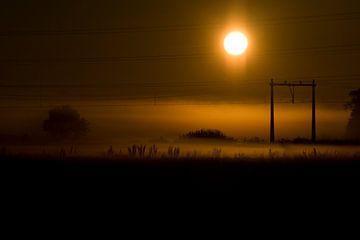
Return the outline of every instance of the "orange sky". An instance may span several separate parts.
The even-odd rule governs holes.
[[[318,120],[318,137],[342,137],[348,116],[343,107],[350,91],[359,87],[360,28],[354,27],[360,23],[360,3],[356,0],[279,1],[269,0],[256,1],[236,0],[194,0],[171,1],[166,0],[80,1],[26,1],[14,0],[4,2],[0,12],[0,115],[0,132],[14,132],[19,133],[40,132],[40,126],[50,106],[65,104],[75,106],[92,124],[92,134],[100,136],[134,136],[145,137],[174,136],[199,128],[218,128],[235,137],[268,136],[268,122],[269,80],[274,77],[276,81],[306,81],[317,80]],[[300,104],[276,106],[277,137],[288,137],[307,136],[310,131],[310,109]],[[222,41],[227,32],[237,29],[246,33],[249,39],[249,48],[245,56],[235,59],[225,54]],[[158,103],[215,103],[218,105],[166,106],[152,106],[154,96]],[[308,89],[296,89],[296,102],[305,102],[312,98]],[[290,101],[289,89],[276,89],[276,102]],[[118,104],[123,105],[129,102],[150,105],[146,107],[104,106]],[[249,105],[226,105],[234,102],[249,103]],[[81,103],[100,106],[82,108]]]
[[[165,103],[171,105],[166,105],[132,106],[106,107],[105,104],[99,107],[77,107],[82,115],[91,122],[91,131],[90,136],[95,137],[113,139],[156,139],[162,137],[173,139],[189,131],[204,128],[220,129],[230,136],[238,138],[259,136],[268,140],[269,126],[269,108],[268,104],[250,105],[190,105],[177,105],[173,103]],[[276,108],[276,134],[278,138],[310,137],[311,125],[311,110],[309,104],[278,104]],[[41,121],[46,118],[46,109],[36,109],[32,111],[17,109],[19,110],[8,110],[6,115],[2,116],[1,132],[16,133],[39,133],[41,129]],[[317,119],[319,138],[338,138],[343,136],[349,115],[345,110],[319,107]]]

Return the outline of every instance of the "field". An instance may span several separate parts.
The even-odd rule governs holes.
[[[0,156],[1,174],[3,182],[20,186],[40,186],[50,189],[65,188],[84,190],[106,190],[125,192],[130,191],[163,192],[213,192],[242,191],[246,189],[265,191],[282,186],[289,191],[297,191],[306,186],[311,189],[327,190],[352,188],[360,179],[360,149],[355,146],[340,146],[270,145],[221,144],[204,144],[152,145],[138,145],[128,147],[114,146],[60,146],[4,147]]]
[[[319,145],[305,144],[276,144],[272,145],[268,144],[254,144],[235,142],[205,141],[190,141],[188,142],[180,142],[162,143],[152,142],[131,144],[126,142],[117,142],[114,144],[100,144],[94,143],[72,144],[67,144],[17,145],[0,146],[0,156],[21,156],[52,157],[63,157],[100,158],[109,158],[122,160],[127,158],[136,159],[140,158],[154,160],[168,158],[186,158],[197,159],[206,158],[233,159],[237,160],[242,159],[260,159],[264,160],[268,159],[317,158],[315,159],[328,158],[355,158],[360,156],[360,145],[327,145],[323,144]],[[179,151],[176,156],[172,153],[175,149]],[[143,153],[139,153],[139,147],[144,148]],[[129,149],[134,153],[130,154]]]

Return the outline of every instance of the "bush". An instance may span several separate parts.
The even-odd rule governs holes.
[[[213,129],[199,129],[201,130],[192,131],[184,135],[185,138],[194,139],[204,139],[221,140],[234,140],[234,138],[227,137],[224,133],[219,130]]]
[[[48,119],[43,122],[43,128],[46,133],[51,137],[57,139],[71,139],[78,138],[85,135],[89,130],[89,123],[86,119],[82,118],[78,112],[74,109],[69,106],[59,106],[61,107],[56,107],[50,110],[48,114]]]

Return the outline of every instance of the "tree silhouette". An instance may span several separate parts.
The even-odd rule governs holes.
[[[360,140],[360,89],[352,91],[351,91],[349,95],[350,97],[350,101],[346,104],[346,108],[351,111],[351,113],[349,121],[347,127],[347,138],[348,138],[356,140]]]
[[[81,117],[78,111],[69,106],[59,106],[61,107],[56,107],[50,110],[48,114],[48,119],[43,122],[43,128],[46,133],[50,136],[56,139],[73,139],[78,138],[85,135],[89,130],[89,122],[85,119]]]
[[[184,135],[186,138],[195,139],[209,139],[226,140],[235,140],[232,138],[227,137],[224,133],[219,130],[215,129],[199,129],[201,130],[192,131]]]

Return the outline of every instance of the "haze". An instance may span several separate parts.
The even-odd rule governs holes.
[[[1,132],[9,134],[41,134],[41,125],[50,107],[60,105],[72,105],[91,122],[91,137],[105,139],[123,138],[130,139],[174,138],[188,131],[200,128],[217,128],[236,138],[257,136],[268,139],[269,105],[269,82],[272,77],[278,81],[303,81],[315,79],[318,83],[318,136],[334,138],[343,137],[349,114],[344,107],[349,91],[358,87],[359,28],[355,27],[360,21],[360,3],[354,0],[336,1],[323,0],[307,1],[205,1],[28,1],[3,1],[0,11],[0,72]],[[291,106],[289,90],[277,90],[276,121],[279,137],[310,137],[310,92],[305,89],[296,91],[296,104]],[[240,30],[247,34],[250,44],[246,54],[238,58],[227,56],[222,45],[224,35],[232,30]]]

